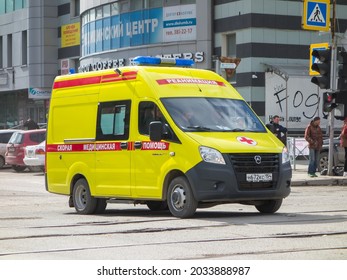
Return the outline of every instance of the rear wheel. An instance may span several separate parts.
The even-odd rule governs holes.
[[[1,155],[0,158],[0,169],[4,167],[5,163],[5,161],[3,157]]]
[[[95,198],[91,196],[88,183],[87,182],[84,178],[78,180],[77,181],[74,185],[72,199],[73,197],[73,204],[77,212],[81,214],[94,214],[97,208],[97,204],[98,200]]]
[[[280,199],[276,200],[272,200],[266,201],[262,204],[254,206],[256,207],[256,208],[259,212],[268,214],[275,213],[281,206],[283,199]]]
[[[185,177],[178,177],[173,179],[170,184],[168,190],[167,201],[169,209],[172,215],[176,217],[183,218],[187,218],[193,216],[197,208],[198,203],[194,196],[190,185],[188,181]]]

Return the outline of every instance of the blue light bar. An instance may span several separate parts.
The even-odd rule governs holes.
[[[166,66],[170,65],[188,67],[192,66],[194,63],[194,61],[190,59],[185,59],[165,58],[152,57],[144,56],[138,56],[133,59],[133,62],[139,65],[158,65]]]

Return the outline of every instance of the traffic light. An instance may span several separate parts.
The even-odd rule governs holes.
[[[324,92],[323,95],[323,112],[330,112],[337,107],[337,103],[335,103],[335,98],[337,97],[337,93],[335,92]]]
[[[337,88],[342,91],[345,90],[347,90],[347,52],[343,51],[342,50],[339,54],[338,61],[339,62],[338,69],[338,84]]]
[[[311,67],[312,70],[317,72],[321,75],[320,76],[316,76],[311,79],[311,82],[317,85],[322,89],[330,89],[330,79],[331,57],[331,49],[329,48],[327,49],[314,49],[312,52],[312,56],[316,57],[319,61],[319,63],[314,63]]]

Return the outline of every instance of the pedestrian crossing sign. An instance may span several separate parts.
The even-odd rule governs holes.
[[[330,0],[304,0],[304,7],[303,12],[302,23],[303,29],[311,30],[324,31],[328,31],[330,28]]]

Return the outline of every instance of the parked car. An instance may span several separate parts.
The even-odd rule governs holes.
[[[334,141],[334,151],[333,162],[333,166],[344,166],[345,153],[343,147],[340,147],[340,138],[335,136]],[[323,146],[319,156],[319,162],[318,171],[321,171],[328,168],[329,145],[329,139],[325,139],[323,142]]]
[[[25,130],[13,133],[12,137],[10,139],[6,147],[6,151],[5,158],[6,164],[11,165],[14,170],[18,172],[24,171],[27,167],[23,161],[25,151],[24,149],[26,146],[38,144],[45,140],[46,136],[46,129],[37,129],[33,130]]]
[[[44,170],[45,160],[45,140],[37,145],[30,145],[25,147],[25,155],[23,161],[25,165],[30,167],[35,166],[39,167],[43,170]]]
[[[4,167],[5,165],[5,160],[6,146],[14,132],[19,131],[21,130],[13,129],[2,129],[4,130],[0,130],[0,169]]]

